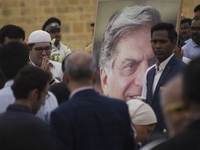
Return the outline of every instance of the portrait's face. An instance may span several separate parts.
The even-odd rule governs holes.
[[[48,42],[43,42],[39,43],[36,43],[32,48],[30,51],[30,57],[33,63],[37,66],[41,66],[41,65],[43,58],[43,57],[47,57],[50,58],[51,50],[51,44]]]
[[[104,69],[101,69],[101,79],[102,87],[104,94],[105,95],[126,101],[128,101],[136,97],[137,96],[141,96],[143,80],[145,72],[146,72],[147,68],[154,64],[155,64],[156,60],[152,51],[150,41],[150,29],[144,28],[137,32],[127,34],[129,35],[124,36],[119,40],[117,45],[116,46],[117,55],[115,61],[114,59],[113,65],[112,76],[109,77],[106,73]]]
[[[194,42],[199,45],[200,43],[200,20],[193,20],[191,26],[191,37]]]
[[[174,46],[175,48],[176,41],[177,40],[175,40],[171,42],[169,38],[168,39],[168,34],[167,30],[158,30],[153,32],[151,42],[153,51],[158,61],[158,63],[161,63],[170,56],[173,52]]]
[[[190,33],[191,35],[190,30],[190,26],[188,22],[184,22],[186,23],[182,23],[180,26],[181,31],[180,29],[180,31],[181,35],[184,40],[188,40],[190,37]]]
[[[134,128],[136,132],[136,138],[135,139],[137,143],[142,142],[146,140],[147,140],[150,135],[150,133],[154,130],[155,124],[151,124],[153,125],[133,125]]]

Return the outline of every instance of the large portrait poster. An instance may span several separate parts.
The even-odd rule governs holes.
[[[141,27],[145,24],[148,28],[143,27],[141,31],[137,26],[135,32],[131,29],[130,33],[126,33],[129,37],[123,35],[125,31],[123,31],[120,33],[122,37],[119,35],[115,35],[114,31],[108,34],[103,43],[104,46],[107,52],[102,57],[100,64],[100,73],[102,88],[105,95],[128,101],[129,99],[136,98],[141,95],[144,75],[148,67],[155,64],[155,58],[152,51],[150,43],[150,28],[148,25],[148,23],[144,23],[145,15],[151,15],[152,18],[157,17],[157,13],[158,12],[160,15],[160,19],[165,22],[172,23],[176,26],[180,8],[180,0],[116,0],[114,1],[99,1],[98,4],[96,20],[95,27],[94,42],[93,49],[93,54],[96,58],[98,62],[100,57],[100,52],[102,48],[102,40],[104,32],[107,32],[107,30],[113,30],[110,28],[115,28],[119,25],[120,28],[117,30],[123,30],[124,27],[128,29],[129,23],[127,22],[131,22],[130,16],[134,15],[135,23],[137,24],[141,23]],[[121,64],[116,62],[116,57],[126,57],[128,62],[128,59],[133,61],[132,66],[132,70],[126,69],[120,65]],[[135,7],[131,10],[126,10],[127,12],[113,16],[115,22],[117,22],[120,24],[114,23],[116,24],[108,28],[107,26],[112,15],[117,11],[124,9],[126,7]],[[109,45],[110,41],[117,45]],[[119,44],[115,41],[125,41]],[[151,8],[142,8],[150,5]],[[114,49],[117,49],[117,53],[114,52]],[[125,18],[129,15],[129,20]],[[120,19],[117,17],[121,17]],[[146,62],[145,64],[144,59]]]

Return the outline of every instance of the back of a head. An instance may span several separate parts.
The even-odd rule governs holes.
[[[140,100],[131,100],[127,102],[127,104],[129,109],[130,119],[131,117],[131,122],[135,125],[148,125],[157,123],[157,120],[155,114],[153,110],[149,105],[145,103]]]
[[[161,22],[163,23],[158,23],[151,27],[151,38],[152,36],[154,31],[163,30],[167,30],[168,34],[168,39],[169,37],[170,41],[174,41],[172,40],[176,39],[177,35],[176,30],[175,32],[174,25],[170,23]]]
[[[181,20],[180,24],[187,23],[188,22],[191,27],[192,19],[188,18],[185,18]]]
[[[76,51],[72,53],[65,59],[65,73],[66,73],[70,76],[71,80],[76,81],[78,81],[91,80],[96,70],[95,58],[93,56],[86,52],[82,51]]]
[[[154,8],[150,6],[136,6],[138,5],[131,7],[126,7],[123,9],[114,13],[111,17],[108,23],[105,31],[103,36],[101,50],[100,62],[99,64],[101,68],[111,68],[111,63],[108,64],[108,62],[113,61],[113,56],[115,56],[115,53],[114,53],[117,42],[127,33],[133,32],[138,30],[144,28],[144,27],[151,28],[151,26],[159,22],[162,22],[161,17],[159,11]]]
[[[12,38],[10,39],[22,38],[24,41],[25,37],[25,31],[20,27],[15,25],[9,24],[10,25],[6,25],[0,29],[0,44],[4,45],[2,44],[4,44],[5,37]]]
[[[183,92],[184,96],[185,96],[190,100],[188,101],[192,103],[196,103],[200,104],[200,90],[199,92],[200,88],[200,57],[198,57],[196,58],[189,63],[186,67],[184,71],[183,78]]]
[[[50,86],[49,91],[50,91],[55,95],[59,105],[65,101],[67,101],[69,98],[70,92],[68,88],[64,82],[59,82],[61,83],[56,83]]]
[[[29,92],[35,89],[38,89],[38,92],[42,92],[46,86],[50,81],[52,77],[51,73],[41,69],[37,67],[29,66],[24,68],[17,74],[17,75],[14,80],[14,83],[11,88],[12,88],[14,96],[15,96],[16,100],[19,99],[27,99],[28,97]]]
[[[20,69],[21,69],[28,64],[29,60],[29,50],[28,46],[25,45],[21,43],[17,42],[11,42],[9,43],[4,45],[0,47],[0,68],[3,73],[8,80],[14,78]]]

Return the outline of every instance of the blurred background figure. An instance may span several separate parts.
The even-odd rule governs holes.
[[[25,38],[25,32],[21,27],[14,25],[11,24],[3,26],[0,30],[0,46],[1,46],[8,43],[12,41],[17,41],[23,43],[23,42]],[[7,80],[5,76],[1,74],[3,73],[1,71],[0,74],[0,89],[4,87],[4,85]]]
[[[62,62],[62,61],[66,55],[69,55],[67,54],[71,53],[70,47],[69,43],[68,45],[64,45],[61,41],[61,36],[62,38],[61,31],[61,22],[58,18],[52,17],[48,19],[44,24],[42,28],[42,30],[46,31],[50,34],[52,41],[55,37],[55,42],[53,42],[52,49],[51,60],[55,61]],[[57,58],[58,56],[58,60]]]
[[[188,18],[185,18],[181,20],[180,25],[180,35],[179,46],[181,47],[187,43],[188,43],[189,39],[190,41],[191,35],[190,29],[191,25],[192,19]]]
[[[138,147],[138,150],[141,145],[141,141],[142,142],[146,140],[147,140],[151,133],[154,129],[155,125],[157,122],[156,116],[154,112],[151,107],[147,104],[140,100],[131,100],[127,102],[127,103],[129,110],[130,117],[132,126],[135,132],[135,140],[138,145],[137,149]]]
[[[183,52],[184,56],[190,59],[194,59],[194,58],[199,56],[200,54],[200,18],[197,17],[192,20],[190,31],[191,29],[191,40],[188,41],[187,44],[185,44],[182,48],[184,52],[184,54]]]
[[[168,84],[162,95],[161,102],[162,111],[164,116],[165,121],[167,125],[169,131],[168,133],[170,137],[171,137],[179,133],[184,130],[189,123],[188,112],[184,107],[184,103],[182,95],[182,77],[179,75],[178,75],[168,83]]]
[[[87,46],[84,50],[85,51],[89,52],[91,55],[93,51],[93,42]],[[94,35],[94,31],[95,23],[90,23],[90,24],[92,31],[92,38]]]
[[[198,5],[194,8],[194,18],[199,18],[200,16],[200,4]]]

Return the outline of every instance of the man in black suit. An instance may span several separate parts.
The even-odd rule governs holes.
[[[183,102],[183,109],[184,109],[189,112],[191,120],[191,121],[190,125],[186,128],[186,130],[181,133],[176,135],[172,138],[166,142],[162,143],[154,148],[152,149],[155,150],[196,150],[200,149],[200,98],[200,91],[199,93],[200,85],[200,57],[198,57],[190,62],[188,66],[186,67],[184,71],[182,80],[183,84],[182,92]]]
[[[96,69],[95,60],[93,56],[86,52],[82,51],[76,51],[66,58],[65,63],[65,70],[63,79],[66,84],[71,92],[70,97],[68,101],[63,103],[59,108],[52,112],[51,117],[50,127],[53,134],[59,143],[59,149],[82,150],[133,150],[135,145],[133,131],[131,127],[130,118],[127,107],[126,103],[122,101],[101,96],[94,90],[92,86],[95,82],[96,78]]]
[[[27,67],[22,70],[19,73],[15,78],[14,83],[11,88],[16,99],[15,103],[8,106],[7,111],[1,114],[0,115],[0,149],[5,150],[17,149],[20,150],[37,150],[41,149],[48,150],[52,148],[49,143],[48,130],[48,126],[45,122],[38,118],[33,115],[37,113],[41,105],[45,103],[45,98],[47,95],[49,86],[49,82],[51,79],[51,74],[39,68],[35,67]]]

